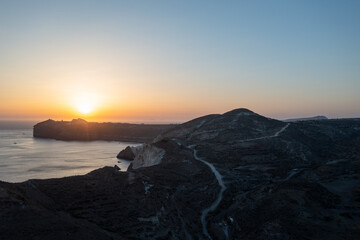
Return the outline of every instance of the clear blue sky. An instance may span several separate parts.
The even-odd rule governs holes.
[[[224,112],[233,108],[244,107],[274,118],[286,118],[324,114],[330,117],[360,117],[360,1],[132,1],[28,1],[0,0],[0,119],[39,117],[51,116],[56,118],[69,117],[70,113],[63,110],[67,106],[55,103],[68,98],[79,90],[78,84],[86,92],[94,92],[101,96],[102,104],[110,107],[102,113],[103,118],[113,119],[183,121],[203,114]],[[59,113],[54,112],[43,102],[48,102],[52,98]],[[26,113],[25,108],[35,109]],[[72,89],[68,86],[73,84],[77,86]]]

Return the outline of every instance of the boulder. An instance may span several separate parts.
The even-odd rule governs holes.
[[[133,152],[131,147],[127,146],[124,150],[120,151],[118,155],[117,154],[117,158],[131,161],[134,160],[135,157],[134,152]]]

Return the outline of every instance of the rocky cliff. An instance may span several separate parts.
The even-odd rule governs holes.
[[[82,119],[75,119],[71,121],[56,121],[49,119],[49,120],[35,124],[33,131],[33,136],[39,138],[49,138],[59,140],[76,140],[85,141],[100,140],[134,142],[151,142],[159,134],[175,126],[172,124],[140,124],[118,123],[104,123],[88,122]]]
[[[246,109],[237,109],[224,114],[205,116],[174,127],[157,137],[153,143],[143,146],[139,152],[142,160],[160,159],[153,164],[143,165],[121,173],[115,166],[96,170],[86,175],[58,179],[32,180],[16,184],[0,183],[0,239],[25,239],[35,235],[39,239],[194,239],[359,239],[360,232],[360,119],[318,120],[289,123],[267,118]]]

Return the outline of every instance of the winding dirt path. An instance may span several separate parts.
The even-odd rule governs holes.
[[[223,181],[222,176],[217,170],[214,165],[197,156],[197,150],[194,149],[195,146],[192,147],[189,148],[193,149],[193,155],[196,160],[200,161],[208,166],[214,174],[217,180],[219,185],[221,188],[219,193],[215,201],[207,208],[202,211],[201,220],[202,225],[203,229],[203,233],[208,239],[212,239],[207,230],[207,226],[206,217],[208,213],[213,211],[216,210],[222,199],[223,193],[226,189],[226,187]]]
[[[208,213],[213,211],[216,210],[222,199],[224,191],[226,190],[226,187],[223,181],[223,177],[217,170],[214,165],[207,161],[197,155],[197,150],[195,149],[195,145],[188,146],[188,147],[193,150],[193,155],[196,160],[200,161],[208,166],[211,170],[215,176],[221,189],[215,201],[207,208],[202,211],[201,220],[203,231],[203,233],[207,238],[212,240],[212,238],[209,234],[207,230],[207,226],[206,217]],[[291,123],[287,123],[286,125],[272,135],[258,138],[248,139],[244,140],[244,142],[246,141],[250,141],[268,138],[278,137],[279,135],[287,129],[290,124]]]
[[[260,137],[256,138],[242,140],[241,142],[255,141],[256,140],[264,139],[277,137],[289,127],[290,123],[287,123],[285,126],[275,133],[273,135]]]

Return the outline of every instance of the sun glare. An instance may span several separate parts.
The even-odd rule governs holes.
[[[91,106],[89,105],[91,104],[85,103],[79,103],[77,107],[77,109],[80,113],[85,114],[87,114],[93,111],[93,107]]]
[[[94,111],[96,107],[97,103],[97,99],[98,100],[96,96],[92,94],[81,94],[77,96],[75,100],[75,104],[76,110],[82,114],[88,114]]]

